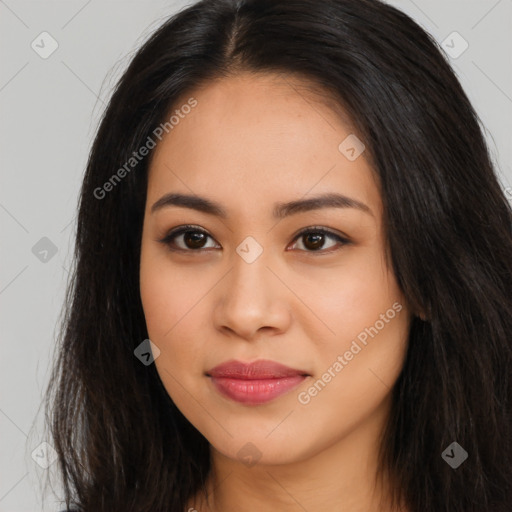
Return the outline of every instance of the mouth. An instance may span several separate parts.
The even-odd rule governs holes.
[[[206,376],[210,378],[215,390],[225,397],[237,402],[252,405],[264,404],[292,390],[310,376],[306,371],[289,367],[273,361],[261,360],[250,363],[246,363],[234,360],[230,360],[206,372]]]

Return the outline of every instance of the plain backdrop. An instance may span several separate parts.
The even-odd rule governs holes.
[[[1,241],[0,292],[1,316],[0,401],[0,512],[57,511],[60,505],[50,495],[42,506],[41,489],[48,471],[44,466],[51,461],[51,451],[41,433],[43,417],[39,408],[48,377],[73,247],[77,198],[89,150],[100,116],[115,83],[138,47],[167,17],[191,2],[152,0],[141,1],[102,0],[30,1],[0,0],[0,167],[1,171],[0,204]],[[389,2],[409,14],[451,52],[451,63],[486,128],[488,142],[504,189],[512,185],[512,0],[397,0]]]

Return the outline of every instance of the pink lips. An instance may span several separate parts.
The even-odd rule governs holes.
[[[248,404],[262,404],[274,399],[299,385],[308,375],[306,371],[291,368],[269,360],[259,360],[252,363],[244,363],[240,361],[230,360],[215,367],[207,373],[215,387],[220,393],[229,398],[238,402]]]

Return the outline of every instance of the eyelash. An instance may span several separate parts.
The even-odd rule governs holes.
[[[213,239],[205,230],[193,225],[184,225],[170,231],[163,239],[157,241],[165,245],[166,245],[168,249],[174,252],[191,253],[204,253],[214,248],[200,249],[186,249],[173,247],[172,243],[175,238],[187,232],[202,233]],[[306,235],[311,234],[321,234],[334,239],[342,245],[336,249],[331,248],[326,250],[308,250],[300,249],[300,251],[315,254],[322,254],[331,253],[341,249],[342,247],[351,243],[350,240],[322,227],[313,226],[304,229],[295,235],[293,241],[297,240]]]

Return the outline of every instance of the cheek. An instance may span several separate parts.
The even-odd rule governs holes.
[[[301,277],[302,284],[298,284],[296,288],[306,290],[304,301],[315,315],[315,323],[311,324],[311,328],[326,334],[321,338],[328,342],[352,338],[365,328],[371,326],[397,302],[402,303],[402,295],[391,272],[387,269],[379,251],[369,247],[365,250],[354,251],[344,259],[342,265],[317,272],[313,279],[310,272],[306,277]],[[389,314],[394,317],[392,309]]]
[[[171,265],[164,251],[160,251],[150,248],[145,248],[143,243],[140,268],[140,293],[148,330],[148,334],[158,340],[171,339],[174,333],[193,312],[195,305],[208,289],[208,281],[184,269],[180,269],[175,266]]]
[[[143,247],[141,255],[140,276],[140,291],[149,339],[160,349],[160,356],[154,361],[158,372],[169,394],[174,398],[184,386],[188,389],[193,389],[195,381],[202,373],[202,368],[198,363],[204,356],[203,337],[205,326],[201,324],[205,317],[204,310],[201,309],[201,300],[211,286],[206,279],[183,270],[172,268],[168,260],[157,251],[152,251]]]
[[[166,365],[175,363],[177,359],[185,366],[196,358],[200,349],[199,345],[201,338],[199,334],[201,327],[196,320],[194,313],[198,308],[193,306],[199,301],[194,294],[188,296],[184,293],[176,293],[176,288],[167,288],[163,279],[157,279],[154,287],[148,286],[141,293],[149,338],[158,346],[161,351],[160,363],[167,360]],[[174,289],[174,293],[169,292]]]
[[[321,322],[317,320],[310,325],[309,339],[317,341],[315,366],[320,373],[317,377],[325,375],[325,381],[330,379],[324,372],[336,375],[336,384],[329,385],[332,391],[336,390],[348,400],[350,395],[362,397],[372,393],[373,386],[382,387],[382,382],[393,384],[402,366],[407,343],[409,326],[409,315],[401,292],[392,273],[386,267],[380,253],[368,251],[365,253],[359,252],[356,258],[347,262],[347,271],[332,272],[322,285],[321,290],[316,288],[309,304]],[[340,362],[338,356],[343,357]]]

